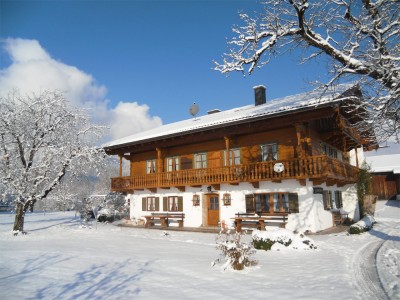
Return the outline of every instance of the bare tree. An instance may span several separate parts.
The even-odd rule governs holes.
[[[58,91],[45,91],[37,95],[33,94],[21,96],[16,90],[0,98],[0,180],[7,188],[8,192],[16,196],[16,215],[13,229],[15,233],[23,231],[24,219],[25,212],[33,207],[36,202],[47,197],[68,173],[73,174],[80,174],[102,160],[104,156],[103,150],[94,146],[94,141],[101,137],[103,133],[103,127],[91,125],[89,117],[85,110],[70,107],[64,95]]]
[[[235,36],[228,43],[229,51],[224,54],[222,63],[215,62],[215,69],[223,73],[229,73],[235,71],[251,74],[256,68],[268,64],[271,58],[300,47],[304,49],[300,59],[301,63],[327,56],[329,63],[328,67],[331,74],[330,80],[320,85],[327,87],[345,81],[357,81],[363,90],[363,94],[367,101],[365,109],[368,113],[375,130],[376,136],[382,141],[395,137],[398,139],[400,125],[400,76],[399,72],[400,60],[400,6],[398,0],[328,0],[324,1],[312,0],[268,0],[263,2],[263,11],[254,17],[241,12],[240,17],[244,24],[233,28]]]

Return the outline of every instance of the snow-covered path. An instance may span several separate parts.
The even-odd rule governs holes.
[[[400,284],[399,263],[400,248],[398,238],[399,219],[382,214],[378,219],[379,223],[373,231],[360,235],[337,234],[313,236],[318,246],[318,250],[269,252],[258,251],[254,257],[259,261],[257,266],[241,272],[223,271],[219,266],[211,267],[211,262],[218,257],[214,234],[183,232],[171,232],[165,237],[161,231],[118,227],[111,225],[99,224],[91,229],[82,227],[72,213],[28,214],[25,228],[29,235],[15,237],[11,235],[13,216],[8,214],[0,214],[0,299],[189,299],[209,298],[220,299],[264,299],[268,298],[281,299],[366,299],[366,288],[361,288],[357,277],[360,273],[356,259],[368,243],[384,243],[378,250],[377,265],[379,277],[390,299],[399,299],[398,288]],[[368,265],[374,263],[370,258],[360,260]],[[372,277],[368,284],[381,284]],[[379,299],[379,295],[369,294],[371,299]],[[386,207],[377,212],[386,213]]]
[[[386,296],[390,299],[400,299],[400,201],[378,201],[375,214],[377,223],[371,231],[371,234],[376,236],[382,240],[382,243],[376,255],[376,267],[378,275]]]

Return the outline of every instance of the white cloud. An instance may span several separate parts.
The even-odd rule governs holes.
[[[65,64],[52,58],[40,44],[37,40],[18,39],[13,39],[9,38],[1,42],[3,48],[9,56],[11,60],[11,64],[6,68],[0,70],[0,93],[6,93],[12,89],[17,88],[23,93],[39,92],[48,89],[58,89],[64,91],[66,96],[74,106],[92,108],[94,120],[99,123],[110,126],[110,138],[115,139],[119,138],[161,125],[163,121],[158,117],[153,117],[149,115],[149,107],[146,105],[140,105],[135,102],[121,102],[113,109],[108,108],[109,101],[105,98],[107,91],[105,86],[97,84],[93,76],[84,72],[76,67]]]
[[[146,105],[140,105],[136,102],[132,103],[123,102],[119,102],[117,106],[112,110],[112,120],[111,131],[114,133],[112,138],[116,139],[131,135],[133,131],[134,132],[138,132],[150,129],[161,125],[163,123],[159,117],[151,117],[149,114],[149,107]]]

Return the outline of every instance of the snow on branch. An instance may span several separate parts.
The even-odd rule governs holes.
[[[228,51],[222,56],[222,62],[214,62],[214,69],[222,73],[229,73],[235,71],[251,74],[256,68],[268,64],[271,58],[286,52],[292,47],[307,47],[307,57],[300,57],[300,61],[304,62],[312,60],[324,55],[328,57],[330,63],[328,67],[332,78],[328,84],[334,84],[345,81],[358,82],[363,91],[367,103],[365,107],[371,114],[372,123],[379,126],[374,130],[385,134],[378,136],[385,140],[398,135],[400,118],[399,106],[400,92],[400,9],[397,1],[388,0],[374,1],[358,1],[336,0],[319,1],[315,0],[268,0],[263,2],[263,10],[254,17],[241,13],[240,17],[243,25],[233,27],[234,37],[227,43]]]
[[[19,198],[24,211],[35,204],[35,202],[48,196],[61,181],[68,172],[72,174],[82,174],[97,164],[100,164],[105,156],[103,149],[96,147],[93,137],[101,137],[104,127],[90,124],[90,118],[83,110],[71,107],[62,93],[58,91],[45,91],[37,95],[20,95],[18,91],[12,91],[5,97],[0,98],[0,183],[7,187],[8,191]]]

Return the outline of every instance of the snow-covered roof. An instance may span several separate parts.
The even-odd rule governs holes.
[[[353,87],[353,85],[347,84],[343,84],[326,91],[321,95],[321,90],[316,90],[309,92],[294,95],[267,101],[265,104],[257,105],[254,104],[215,113],[192,118],[177,122],[164,125],[123,138],[114,140],[102,146],[106,148],[113,148],[138,142],[156,139],[157,138],[172,136],[179,134],[200,131],[210,128],[219,127],[232,124],[251,121],[255,119],[293,112],[304,109],[310,109],[344,100],[338,97],[339,95]]]
[[[370,166],[371,167],[370,172],[375,173],[387,173],[400,174],[400,154],[392,154],[390,155],[381,155],[366,157],[366,161]]]

